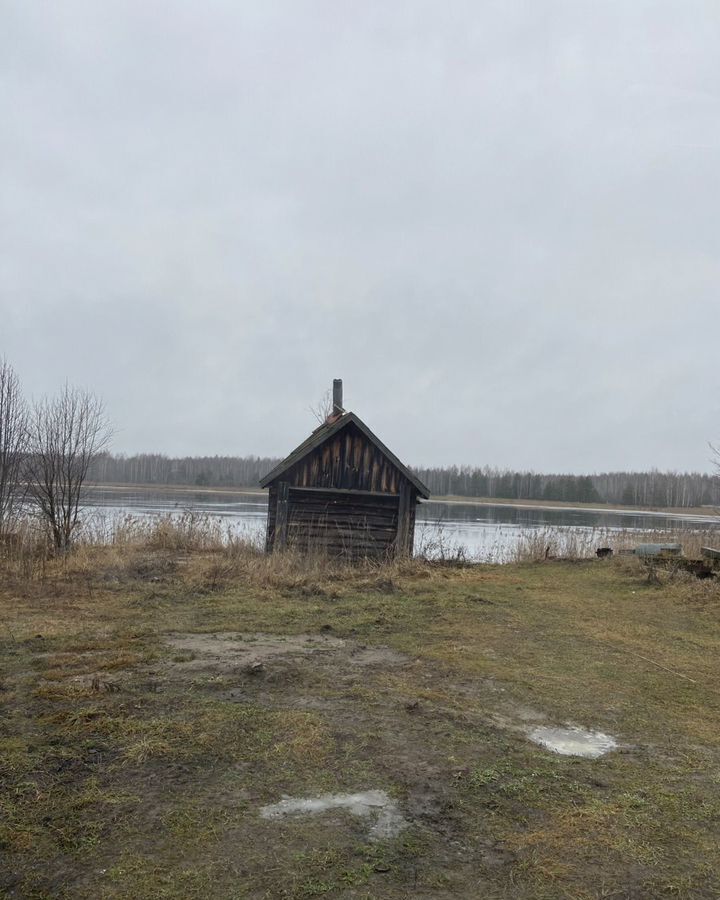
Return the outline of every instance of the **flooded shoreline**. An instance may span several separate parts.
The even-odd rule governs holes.
[[[560,501],[539,502],[521,499],[468,497],[458,495],[448,496],[432,496],[426,501],[421,501],[421,505],[430,504],[441,504],[449,506],[472,506],[498,508],[510,508],[551,512],[558,511],[605,515],[630,516],[648,516],[681,520],[720,526],[720,515],[712,513],[712,507],[702,508],[660,507],[656,508],[607,506],[590,504],[582,505]],[[259,487],[222,487],[169,484],[162,485],[121,483],[88,483],[88,491],[113,493],[152,493],[172,495],[214,495],[267,497],[267,491]]]
[[[717,518],[675,515],[631,510],[608,510],[527,504],[462,502],[458,500],[430,500],[418,505],[414,553],[432,558],[462,558],[470,561],[503,563],[520,558],[533,558],[539,554],[584,556],[593,555],[598,546],[616,546],[651,535],[707,530],[720,522]],[[90,487],[86,493],[85,512],[89,527],[104,528],[109,521],[130,517],[142,518],[191,514],[216,519],[228,533],[263,543],[267,514],[267,494],[260,490],[246,490],[197,488],[104,485]]]

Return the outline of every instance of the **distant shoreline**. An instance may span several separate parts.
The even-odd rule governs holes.
[[[256,494],[263,495],[267,492],[259,487],[238,487],[230,488],[226,487],[200,486],[189,484],[185,485],[181,484],[165,485],[146,483],[116,483],[86,482],[86,488],[108,491],[153,491],[161,493],[181,493],[244,494]]]
[[[459,496],[446,496],[438,497],[432,496],[429,502],[436,502],[448,504],[466,504],[482,506],[511,506],[519,509],[562,510],[584,512],[610,513],[621,515],[639,515],[672,517],[691,517],[695,519],[703,519],[720,524],[720,515],[714,512],[712,507],[652,507],[616,506],[609,504],[585,503],[569,501],[548,501],[518,500],[495,498],[470,498]]]
[[[709,522],[720,523],[720,516],[710,507],[679,508],[675,507],[657,507],[613,506],[609,504],[587,503],[568,501],[544,501],[470,497],[458,495],[433,496],[427,502],[441,503],[451,505],[508,506],[520,509],[559,510],[605,513],[611,513],[621,515],[653,515],[667,517],[682,517],[703,518]],[[152,491],[169,494],[178,493],[243,495],[250,494],[265,496],[267,491],[258,487],[240,487],[236,488],[188,485],[127,484],[123,483],[103,483],[93,482],[87,484],[87,488],[108,491]]]

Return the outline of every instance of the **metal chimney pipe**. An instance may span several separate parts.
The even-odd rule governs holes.
[[[333,384],[333,415],[342,415],[344,411],[343,408],[343,396],[342,379],[334,379]]]

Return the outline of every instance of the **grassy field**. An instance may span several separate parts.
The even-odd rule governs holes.
[[[417,562],[377,569],[343,569],[243,552],[139,544],[132,547],[90,547],[34,571],[10,567],[1,579],[0,892],[9,897],[96,898],[639,898],[720,896],[720,592],[718,585],[662,575],[657,585],[634,560],[532,563],[494,567],[449,567]],[[263,819],[260,808],[284,798],[367,791],[386,791],[408,825],[394,836],[373,837],[370,820],[340,809],[314,815]],[[619,748],[596,760],[557,755],[528,740],[535,726],[568,723],[614,735]]]

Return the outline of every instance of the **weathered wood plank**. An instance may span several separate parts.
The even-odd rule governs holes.
[[[278,483],[278,490],[276,510],[274,546],[274,550],[282,550],[287,546],[288,514],[289,485],[287,481],[282,481]]]
[[[266,533],[266,552],[272,552],[274,540],[276,515],[277,489],[274,485],[270,487],[268,501],[268,513]]]
[[[400,487],[396,546],[398,555],[409,555],[412,548],[410,541],[411,537],[410,521],[411,493],[408,483],[405,480]]]
[[[291,485],[290,488],[291,493],[300,492],[330,494],[335,494],[360,498],[365,497],[373,498],[379,501],[384,501],[397,503],[397,496],[389,493],[348,488],[324,487],[317,487],[310,485]]]

